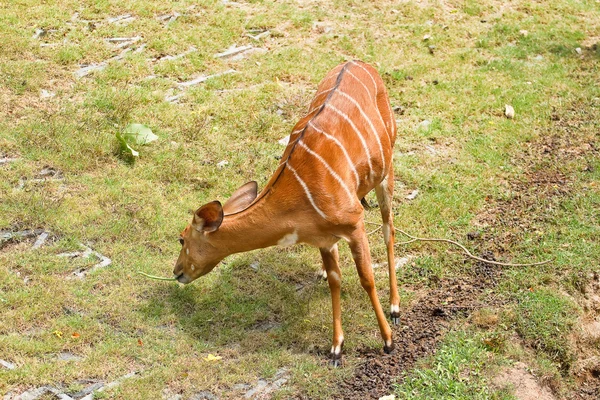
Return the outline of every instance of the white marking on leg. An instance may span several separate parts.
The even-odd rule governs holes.
[[[287,234],[276,243],[280,246],[290,246],[296,244],[298,240],[298,237],[297,230],[294,230],[294,232]]]
[[[332,346],[331,353],[337,356],[341,353],[341,345],[336,345],[338,346]]]
[[[386,340],[385,343],[386,347],[389,347],[387,348],[391,347],[392,343],[392,342],[391,338],[390,340]]]
[[[353,98],[347,94],[339,90],[338,93],[353,103],[354,105],[359,111],[362,116],[367,122],[370,127],[375,138],[381,153],[383,169],[383,175],[386,175],[385,172],[386,167],[385,158],[382,145],[378,134],[371,120],[368,116],[363,110],[359,103]],[[385,129],[385,124],[384,127]]]
[[[317,158],[330,173],[338,182],[342,187],[352,202],[356,199],[356,196],[353,196],[347,186],[341,178],[331,167],[324,158],[310,149],[302,140],[297,143],[303,148],[310,154]]]
[[[364,67],[360,64],[355,62],[356,61],[351,61],[352,64],[357,66],[364,70],[368,75],[371,79],[374,85],[375,91],[375,96],[377,96],[378,92],[377,84],[376,84],[375,80],[370,72]]]
[[[384,237],[384,241],[386,245],[389,243],[390,237],[390,228],[388,224],[384,223],[382,226],[383,233]]]
[[[189,248],[186,248],[186,255],[189,255]]]
[[[195,267],[192,263],[191,265],[191,270],[194,271],[195,269]]]
[[[287,166],[293,174],[300,184],[304,190],[307,197],[309,201],[315,210],[322,218],[327,220],[326,214],[321,210],[318,207],[315,203],[309,189],[306,184],[298,174],[296,170],[288,163]]]
[[[391,314],[398,314],[400,312],[399,305],[391,305],[390,310],[391,310]]]
[[[336,281],[340,281],[340,277],[338,273],[334,271],[330,271],[328,274],[328,275],[332,280]]]
[[[338,139],[319,128],[311,121],[307,124],[318,132],[322,134],[328,139],[333,141],[342,151],[345,156],[352,171],[355,176],[357,186],[359,185],[360,181],[357,171],[352,160],[343,145]]]
[[[368,175],[370,177],[373,167],[372,168],[371,158],[367,143],[366,143],[365,139],[351,119],[344,113],[328,102],[325,107],[328,107],[337,114],[348,122],[348,123],[353,129],[359,138],[364,149],[366,154],[369,168]]]
[[[320,275],[323,279],[327,279],[328,275],[327,276],[327,271],[324,269],[322,269],[320,273]]]

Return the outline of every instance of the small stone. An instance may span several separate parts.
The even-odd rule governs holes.
[[[523,29],[524,30],[520,30],[519,32],[523,37],[527,37],[528,35],[528,31]]]
[[[427,130],[430,126],[431,125],[431,121],[429,120],[425,120],[421,122],[417,125],[417,130],[424,129],[422,130]]]
[[[426,41],[430,40],[432,37],[431,35],[427,34],[428,35],[424,35],[423,40]]]
[[[429,53],[433,55],[434,53],[435,48],[436,50],[436,46],[430,45],[428,47]]]
[[[67,352],[60,352],[57,357],[59,360],[66,361],[79,361],[83,359],[83,358],[74,354]]]
[[[259,379],[256,385],[252,389],[245,393],[244,398],[251,398],[255,395],[261,392],[268,386],[268,382],[262,379]]]
[[[505,116],[509,119],[513,119],[515,116],[515,112],[514,108],[510,105],[505,105],[505,113],[504,111]]]
[[[255,261],[253,262],[248,266],[255,271],[258,271],[260,265],[258,261]]]
[[[534,60],[537,61],[541,61],[545,58],[541,55],[537,55],[538,56],[534,57]]]
[[[219,400],[217,399],[219,398],[209,391],[202,391],[195,394],[190,397],[190,400]]]
[[[37,28],[33,36],[32,35],[32,39],[38,39],[43,37],[46,35],[47,31],[43,29]]]
[[[578,47],[575,49],[575,50],[577,54],[582,54],[582,49]]]
[[[46,99],[50,98],[55,97],[55,93],[53,92],[47,91],[49,90],[42,89],[40,92],[40,98],[42,99]]]
[[[221,169],[228,165],[230,163],[226,160],[223,160],[217,163],[217,168]]]
[[[391,394],[392,395],[388,395],[380,397],[378,400],[396,400],[395,395]]]
[[[15,364],[9,362],[4,360],[0,359],[0,365],[5,368],[11,370],[12,370],[16,368]]]
[[[410,194],[405,197],[408,200],[414,200],[417,196],[419,192],[419,190],[418,189],[414,189]]]

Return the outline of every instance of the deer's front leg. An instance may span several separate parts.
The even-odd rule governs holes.
[[[323,266],[326,273],[327,279],[331,294],[333,319],[333,342],[330,355],[331,359],[329,364],[335,367],[341,365],[342,349],[344,340],[341,322],[341,307],[340,303],[341,281],[341,271],[339,267],[339,256],[337,244],[334,244],[330,249],[320,248],[320,252],[323,260]]]
[[[349,243],[361,283],[361,284],[369,296],[376,315],[381,335],[384,342],[384,352],[388,354],[391,353],[394,347],[392,339],[392,332],[380,304],[376,290],[371,261],[370,251],[366,233],[362,220],[360,226],[353,232]]]

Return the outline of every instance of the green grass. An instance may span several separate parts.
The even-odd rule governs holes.
[[[397,392],[402,398],[503,397],[488,384],[495,364],[518,356],[502,344],[492,353],[480,344],[481,335],[503,339],[515,337],[531,355],[531,368],[555,373],[554,382],[566,392],[575,390],[570,365],[583,355],[569,341],[585,308],[577,306],[600,257],[600,158],[597,149],[600,129],[599,38],[600,7],[593,1],[512,2],[505,7],[496,2],[380,2],[336,1],[331,4],[259,1],[229,7],[218,1],[104,1],[87,4],[70,0],[24,1],[0,5],[0,154],[20,159],[0,166],[0,230],[43,228],[53,233],[53,241],[33,252],[30,242],[12,243],[0,249],[0,357],[17,365],[15,370],[0,369],[0,393],[59,383],[75,388],[81,379],[113,380],[131,371],[141,374],[102,394],[107,398],[156,398],[166,389],[188,397],[203,389],[225,398],[239,397],[232,387],[272,378],[278,369],[287,368],[290,380],[275,396],[333,397],[341,380],[351,377],[361,351],[381,348],[375,318],[352,265],[347,245],[341,245],[346,367],[331,371],[324,360],[332,331],[328,286],[313,280],[320,263],[317,250],[305,246],[257,251],[231,257],[200,281],[188,287],[145,279],[136,270],[169,277],[179,250],[178,234],[190,220],[190,211],[213,199],[225,200],[238,186],[254,178],[263,188],[284,149],[277,143],[304,113],[319,81],[336,64],[353,57],[375,64],[386,83],[393,106],[402,106],[394,163],[396,176],[395,225],[419,236],[451,238],[466,242],[477,254],[492,252],[503,261],[522,262],[553,259],[542,267],[506,268],[490,298],[502,299],[498,326],[466,329],[469,319],[459,321],[436,355],[407,373]],[[441,245],[416,243],[396,249],[416,257],[399,275],[404,309],[443,279],[462,276],[470,270],[460,254]],[[160,139],[139,149],[140,157],[133,162],[120,156],[115,135],[131,122],[148,125]],[[72,74],[82,65],[102,62],[121,52],[104,38],[141,36],[145,47],[80,80]],[[60,252],[77,250],[79,241],[112,258],[113,264],[80,280],[70,278],[73,271],[96,261],[58,258]],[[165,96],[177,94],[176,83],[232,69],[238,71],[190,88],[176,105],[165,101]],[[236,62],[213,58],[233,44],[263,47],[269,51]],[[62,171],[64,180],[32,181],[46,165]],[[370,237],[374,262],[385,261],[384,243],[378,233]],[[383,268],[376,270],[377,288],[387,310],[387,277]],[[245,34],[255,28],[271,30],[271,36],[257,44]],[[127,24],[108,24],[107,19],[125,13],[137,17]],[[55,356],[62,351],[78,354],[83,360],[64,362]],[[155,17],[176,12],[182,14],[168,25]],[[152,60],[192,49],[187,56],[168,61]],[[515,107],[515,120],[503,116],[504,103]],[[379,210],[370,210],[366,219],[379,222]],[[31,38],[38,27],[48,31],[41,39]],[[415,201],[403,199],[413,189],[420,189]],[[313,28],[315,22],[328,23],[333,30]],[[467,242],[467,233],[477,231],[483,236]],[[204,361],[208,353],[224,357],[218,361]],[[42,89],[55,93],[55,97],[40,99]],[[428,129],[415,128],[424,119],[432,122]]]
[[[445,340],[432,358],[412,372],[405,374],[403,383],[394,389],[398,399],[486,399],[505,400],[514,399],[509,394],[490,390],[488,383],[485,378],[486,370],[499,361],[494,361],[494,354],[488,351],[482,343],[482,338],[470,332],[455,332],[447,336]]]

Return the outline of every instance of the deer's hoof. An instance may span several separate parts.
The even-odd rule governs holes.
[[[327,281],[327,274],[326,270],[320,270],[316,275],[317,282],[318,281],[322,281],[320,280]]]
[[[342,367],[343,363],[342,362],[342,357],[335,359],[330,359],[329,362],[329,367],[334,368]]]
[[[385,354],[390,354],[394,351],[395,347],[393,343],[394,342],[390,342],[390,344],[385,344],[383,349]]]
[[[399,316],[391,316],[391,320],[394,325],[399,325],[400,321],[400,320]]]

